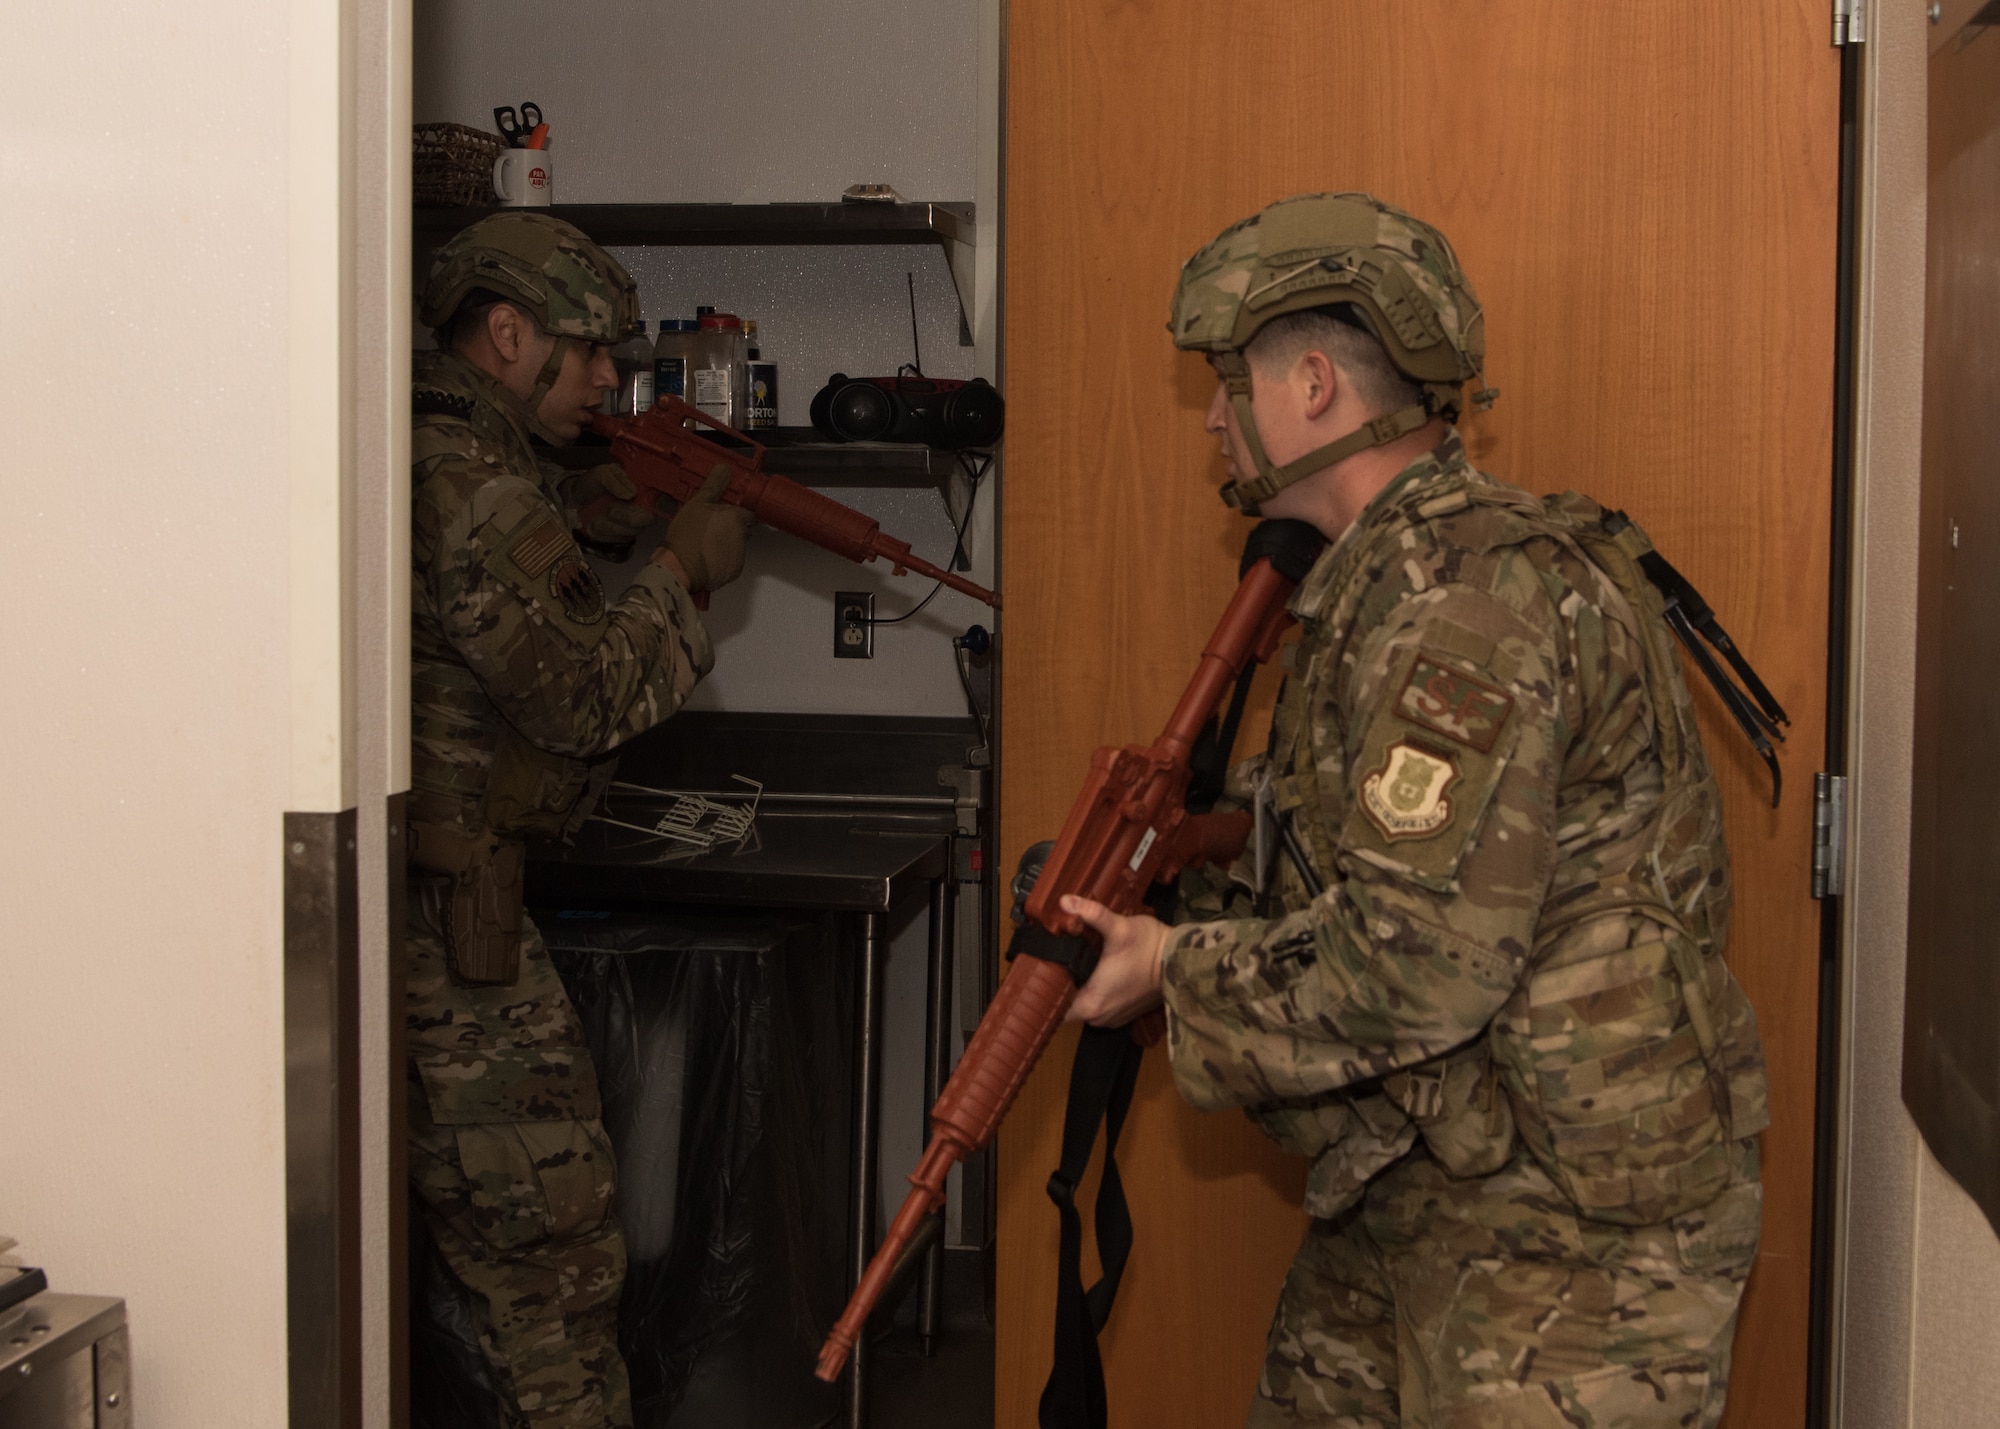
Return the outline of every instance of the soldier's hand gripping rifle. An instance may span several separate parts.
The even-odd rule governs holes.
[[[729,482],[719,499],[750,511],[758,520],[854,561],[887,560],[896,574],[911,572],[939,581],[998,609],[1000,601],[994,592],[912,555],[910,545],[882,532],[875,519],[763,468],[767,449],[680,399],[666,395],[647,412],[636,417],[592,416],[592,429],[610,439],[613,456],[639,489],[639,503],[653,510],[662,495],[683,503],[696,495],[718,464],[729,470]],[[700,434],[696,422],[744,444],[747,449],[725,446]],[[596,512],[581,513],[586,523]]]
[[[1163,732],[1152,745],[1099,749],[1092,757],[1088,778],[1025,904],[1025,919],[1008,951],[1013,963],[931,1113],[931,1141],[910,1180],[913,1187],[820,1352],[816,1373],[825,1382],[836,1378],[876,1304],[910,1261],[926,1223],[943,1205],[950,1167],[989,1142],[1098,960],[1098,939],[1079,919],[1060,910],[1062,895],[1079,893],[1125,915],[1142,910],[1149,888],[1193,864],[1230,861],[1242,850],[1252,827],[1249,813],[1191,814],[1185,809],[1191,754],[1222,696],[1249,664],[1268,659],[1291,620],[1286,603],[1324,544],[1316,530],[1296,521],[1265,521],[1252,531],[1243,559],[1243,578]]]

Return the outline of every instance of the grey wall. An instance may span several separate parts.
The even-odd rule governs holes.
[[[852,182],[888,182],[911,199],[950,200],[974,197],[978,0],[739,0],[726,4],[671,0],[575,0],[557,7],[514,0],[417,0],[415,7],[415,121],[453,120],[490,130],[494,106],[535,100],[549,121],[559,202],[750,202],[832,200]]]
[[[979,0],[936,0],[920,5],[879,0],[756,0],[729,5],[582,0],[556,10],[515,0],[416,0],[414,119],[491,127],[493,106],[535,100],[550,123],[557,199],[563,203],[832,201],[851,182],[889,182],[911,200],[974,201],[979,187]],[[780,422],[804,426],[810,397],[830,372],[891,373],[913,355],[906,273],[914,273],[923,368],[932,375],[962,377],[991,368],[986,331],[979,350],[958,346],[959,306],[946,262],[937,247],[620,248],[638,283],[645,317],[688,316],[703,303],[758,319],[764,354],[780,364]],[[879,589],[878,614],[899,613],[930,585],[887,576],[880,566],[855,567],[771,530],[757,532],[745,580],[717,595],[712,622],[718,669],[696,696],[697,707],[746,710],[961,715],[966,711],[948,644],[984,607],[945,591],[918,620],[879,631],[874,661],[832,661],[832,591]],[[876,516],[919,555],[941,562],[952,548],[948,512],[933,490],[830,491]],[[967,535],[974,579],[992,584],[991,492]]]
[[[718,652],[715,671],[695,689],[689,709],[965,717],[966,707],[949,641],[976,620],[991,629],[993,614],[977,601],[946,588],[909,621],[876,627],[873,660],[833,658],[833,592],[874,591],[877,620],[911,611],[932,590],[933,582],[912,576],[894,577],[881,562],[856,565],[779,531],[753,527],[744,577],[713,595],[706,622]],[[910,542],[914,554],[945,566],[952,547],[952,526],[936,491],[903,488],[842,488],[828,493],[877,519],[884,530]],[[609,589],[619,589],[650,553],[638,548],[622,568],[595,561]],[[978,499],[982,508],[992,500],[989,492]]]
[[[807,426],[810,398],[835,370],[854,375],[892,374],[918,351],[927,375],[964,378],[975,374],[973,349],[959,346],[958,302],[943,252],[935,246],[776,247],[622,248],[614,250],[635,277],[650,335],[660,317],[692,317],[699,303],[758,320],[761,353],[780,366],[780,424]],[[915,279],[917,331],[913,342],[908,274]]]

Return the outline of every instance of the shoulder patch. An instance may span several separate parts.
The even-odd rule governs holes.
[[[1490,821],[1493,800],[1527,725],[1530,690],[1514,688],[1485,668],[1472,673],[1461,647],[1480,638],[1477,631],[1440,624],[1418,645],[1404,647],[1390,659],[1372,698],[1352,713],[1368,723],[1344,753],[1349,776],[1338,842],[1345,854],[1376,865],[1398,879],[1437,893],[1455,893],[1461,862]]]
[[[1483,753],[1491,751],[1512,710],[1513,698],[1506,691],[1455,668],[1428,651],[1420,649],[1395,703],[1396,712],[1407,721]]]
[[[514,541],[507,553],[525,575],[532,579],[541,575],[560,557],[572,549],[573,543],[568,533],[552,515],[545,515]]]
[[[526,603],[534,619],[545,622],[585,649],[603,636],[608,608],[604,587],[560,519],[536,496],[534,507],[518,518],[487,559],[487,567]],[[519,482],[511,482],[513,498],[527,500]]]
[[[606,608],[605,594],[602,585],[593,569],[579,556],[573,556],[557,565],[549,578],[549,586],[571,619],[582,625],[593,625],[603,618]]]
[[[1361,804],[1368,817],[1388,840],[1423,838],[1438,832],[1451,822],[1453,810],[1448,792],[1461,776],[1454,755],[1402,739],[1386,748],[1384,764],[1365,778],[1360,792]]]
[[[431,388],[418,388],[412,394],[412,416],[436,415],[469,419],[473,410],[473,399]]]

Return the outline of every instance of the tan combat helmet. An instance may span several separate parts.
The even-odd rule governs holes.
[[[1365,193],[1303,195],[1280,201],[1226,229],[1185,263],[1176,289],[1169,327],[1177,348],[1209,353],[1223,379],[1258,476],[1223,487],[1223,500],[1251,515],[1277,491],[1356,452],[1391,442],[1438,416],[1457,418],[1463,384],[1480,377],[1484,352],[1482,309],[1446,238],[1433,227]],[[1274,469],[1265,453],[1251,409],[1250,372],[1243,352],[1263,326],[1281,315],[1342,304],[1381,343],[1394,367],[1423,390],[1423,402],[1378,416],[1350,435]],[[1473,400],[1483,409],[1497,394],[1482,385]]]
[[[480,288],[501,295],[530,315],[539,328],[558,339],[524,407],[531,427],[546,440],[559,440],[540,425],[535,410],[560,371],[571,341],[613,345],[636,331],[639,313],[636,285],[621,263],[574,226],[544,214],[507,211],[477,220],[441,246],[433,258],[420,300],[419,322],[436,330],[445,326],[468,296]]]

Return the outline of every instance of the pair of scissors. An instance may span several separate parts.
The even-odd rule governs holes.
[[[528,147],[528,140],[534,129],[543,123],[542,114],[537,104],[526,101],[519,106],[518,117],[514,106],[498,106],[493,111],[497,130],[511,147],[522,148]]]

